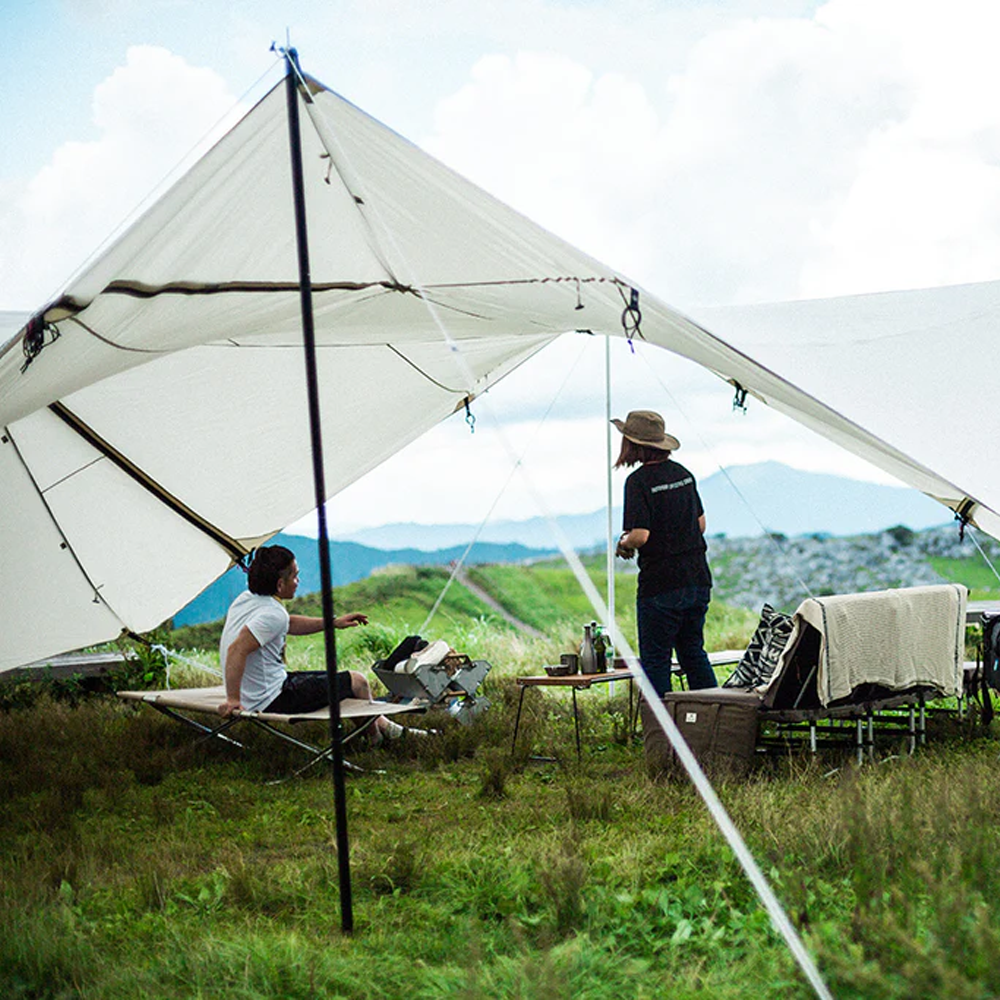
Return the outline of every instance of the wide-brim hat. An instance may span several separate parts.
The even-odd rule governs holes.
[[[668,451],[677,451],[680,447],[679,440],[666,433],[662,416],[654,411],[638,410],[629,412],[625,422],[615,418],[611,421],[626,439],[640,445]]]

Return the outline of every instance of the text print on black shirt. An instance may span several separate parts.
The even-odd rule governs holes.
[[[658,485],[651,488],[649,493],[655,493],[672,490],[691,485],[695,482],[691,476],[675,482]]]

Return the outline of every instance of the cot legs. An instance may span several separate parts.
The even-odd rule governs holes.
[[[199,743],[215,738],[220,739],[242,749],[243,745],[236,740],[224,735],[224,731],[231,727],[238,719],[232,718],[221,723],[215,727],[210,727],[199,722],[168,707],[152,702],[143,702],[160,713],[202,734]]]
[[[873,713],[869,710],[864,717],[859,717],[855,720],[856,734],[855,744],[856,748],[856,759],[859,766],[864,763],[865,753],[871,761],[874,757],[874,720]]]

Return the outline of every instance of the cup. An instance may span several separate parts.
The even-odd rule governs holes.
[[[565,653],[560,655],[560,663],[568,667],[569,668],[568,672],[571,674],[577,674],[579,667],[579,658],[577,653]]]

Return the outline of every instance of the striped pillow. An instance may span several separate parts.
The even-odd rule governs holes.
[[[792,616],[775,611],[773,607],[765,603],[762,608],[760,621],[738,666],[722,686],[737,688],[753,688],[766,683],[771,677],[792,632],[793,622]]]

